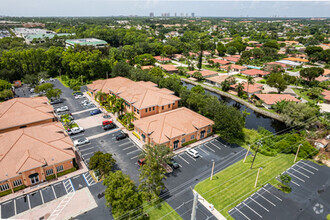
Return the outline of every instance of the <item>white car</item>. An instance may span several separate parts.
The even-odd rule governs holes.
[[[88,103],[89,101],[90,100],[86,99],[82,101],[81,100],[81,104]]]
[[[89,142],[88,138],[84,138],[86,137],[79,139],[74,141],[74,146],[77,146],[82,145],[88,143],[89,143]]]
[[[34,93],[34,90],[36,89],[32,88],[30,90],[31,93]]]
[[[55,79],[51,78],[48,80],[51,82],[55,81]]]
[[[195,158],[199,157],[199,155],[198,151],[197,151],[193,149],[187,149],[186,152],[188,154]]]
[[[84,128],[80,127],[75,127],[71,129],[68,129],[67,133],[70,135],[77,134],[81,132],[84,132]]]
[[[84,98],[84,96],[82,95],[76,95],[75,98],[76,99]]]
[[[70,109],[66,106],[62,106],[62,107],[56,109],[56,112],[62,112],[67,111]]]

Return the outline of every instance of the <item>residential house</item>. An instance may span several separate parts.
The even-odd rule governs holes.
[[[155,67],[151,65],[146,65],[148,66],[141,66],[141,69],[144,70],[149,70]]]
[[[297,58],[293,57],[288,57],[290,58],[283,58],[283,60],[286,60],[296,62],[302,65],[303,64],[308,63],[306,62],[310,62],[306,59]]]
[[[214,62],[215,63],[213,64],[218,63],[221,65],[226,65],[230,63],[231,62],[219,59],[208,59]]]
[[[203,78],[207,78],[219,75],[219,73],[214,71],[206,70],[203,70],[199,71],[188,71],[187,74],[191,75],[192,77],[195,72],[200,72],[202,74]]]
[[[262,77],[266,75],[270,74],[270,72],[262,71],[264,70],[254,69],[248,69],[250,70],[241,71],[241,74],[247,76],[258,77]]]
[[[324,69],[324,71],[323,76],[326,77],[330,78],[330,69]]]
[[[48,99],[45,97],[35,97],[33,98],[16,98],[0,103],[0,133],[2,133],[14,130],[21,128],[34,126],[47,123],[52,122],[56,120],[52,106],[48,103]]]
[[[165,65],[161,65],[160,67],[165,71],[168,73],[177,73],[178,71],[177,67],[173,65],[169,64]]]
[[[242,71],[247,70],[247,67],[234,64],[232,64],[228,65],[220,66],[220,69],[228,71],[229,68],[230,70],[230,72],[235,72],[240,73]]]
[[[181,54],[174,54],[173,57],[174,60],[179,61],[186,58],[185,57],[185,56]]]
[[[320,94],[324,97],[323,98],[327,104],[330,104],[330,91],[329,90],[325,90]]]
[[[124,112],[134,112],[137,119],[178,108],[180,98],[174,95],[174,92],[169,90],[165,88],[158,88],[157,85],[149,81],[147,82],[143,81],[135,82],[129,79],[121,77],[117,77],[109,79],[101,80],[96,80],[91,84],[87,85],[88,91],[94,96],[99,91],[112,95],[116,95],[117,98],[123,98],[125,106]]]
[[[9,190],[13,192],[16,187],[20,187],[21,185],[30,186],[46,181],[46,177],[53,175],[56,176],[60,172],[70,169],[74,166],[75,152],[73,148],[73,144],[69,136],[65,134],[63,126],[60,122],[50,122],[52,123],[43,124],[10,131],[0,134],[0,141],[1,145],[0,152],[0,193]]]
[[[227,61],[234,64],[239,61],[240,57],[238,57],[239,55],[238,56],[232,55],[234,56],[224,57],[223,56],[223,60]]]
[[[219,75],[215,76],[209,77],[205,79],[206,83],[208,83],[212,85],[216,86],[220,88],[221,87],[221,83],[226,80],[226,79],[230,77],[231,76],[225,75]]]
[[[155,56],[154,55],[155,60],[160,63],[166,63],[171,62],[171,59],[167,57]]]
[[[296,102],[296,103],[300,102],[300,100],[289,94],[256,94],[256,98],[263,101],[263,105],[265,108],[270,109],[272,105],[276,104],[278,102],[283,101],[281,100]]]
[[[243,85],[244,89],[243,87],[243,92],[245,92],[250,98],[253,95],[261,93],[263,89],[263,85],[261,84],[256,83],[252,84],[248,84],[246,81]],[[230,87],[232,91],[236,91],[236,89],[238,85],[239,84],[233,84],[235,85],[231,85]]]
[[[135,131],[141,138],[142,141],[146,144],[156,145],[157,144],[162,144],[168,146],[171,150],[176,150],[182,147],[183,144],[190,141],[203,139],[212,133],[214,122],[211,120],[187,108],[184,107],[147,117],[133,122],[134,123]]]

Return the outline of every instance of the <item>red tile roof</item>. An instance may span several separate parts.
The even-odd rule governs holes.
[[[217,59],[208,59],[211,60],[215,63],[219,63],[221,65],[225,65],[231,63],[228,61]]]
[[[187,74],[192,75],[196,72],[200,72],[204,78],[205,77],[214,75],[218,75],[218,72],[207,70],[204,70],[200,71],[188,71]]]
[[[156,56],[153,57],[156,59],[156,60],[161,62],[166,61],[170,61],[172,60],[166,57]]]
[[[169,72],[178,71],[177,67],[173,65],[169,64],[167,65],[161,65],[161,68],[165,69],[164,70]]]
[[[249,84],[249,87],[248,84],[247,82],[243,84],[244,88],[244,90],[242,91],[249,93],[255,93],[263,90],[263,85],[261,84],[256,83],[252,84]],[[234,85],[229,86],[232,88],[236,88],[238,84],[234,84]]]
[[[277,104],[275,103],[283,100],[296,102],[300,102],[300,100],[296,98],[289,94],[256,94],[257,97],[265,103],[265,104],[270,105]]]
[[[265,75],[271,74],[269,72],[261,71],[263,70],[254,69],[251,69],[243,71],[240,73],[252,76],[260,75],[264,76]]]
[[[145,66],[141,66],[142,71],[143,70],[155,68],[153,67],[155,66],[149,65]]]
[[[240,58],[231,56],[232,57],[223,57],[223,59],[231,62],[238,62]]]
[[[236,69],[240,70],[247,69],[247,67],[242,66],[234,64],[232,64],[230,65],[225,65],[220,67],[220,69],[224,69],[227,70],[229,66],[232,68],[230,69]]]

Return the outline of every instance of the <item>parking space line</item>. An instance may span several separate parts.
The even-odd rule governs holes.
[[[212,148],[208,147],[205,143],[204,146],[213,152],[215,152]]]
[[[51,186],[55,199],[57,199],[57,198],[53,185],[51,185]]]
[[[241,203],[243,204],[252,211],[256,214],[261,218],[263,217],[253,209],[243,202]]]
[[[312,174],[313,174],[315,173],[297,164],[294,165],[297,166],[302,169]]]
[[[55,183],[54,186],[61,184],[63,182],[58,182],[60,183]]]
[[[291,167],[291,169],[295,170],[294,171],[299,173],[307,178],[311,178],[310,177],[303,173],[302,173],[299,171]]]
[[[318,169],[306,163],[301,161],[301,163],[302,163],[308,166],[317,171],[318,171]]]
[[[140,156],[138,155],[135,156],[129,159],[131,159],[131,160],[136,158]]]
[[[267,201],[274,206],[277,206],[272,202],[270,201],[260,194],[261,193],[256,192],[256,194],[260,196],[262,198]]]
[[[138,151],[140,151],[140,149],[137,149],[128,153],[126,154],[128,155]]]
[[[280,201],[281,201],[283,200],[269,191],[264,187],[261,189],[263,189],[268,192],[268,193],[272,195]]]
[[[91,147],[89,148],[83,149],[79,149],[80,153],[81,152],[92,149],[95,147]]]
[[[184,158],[179,155],[177,156],[179,157],[188,164],[191,164],[189,162],[184,159]]]
[[[287,173],[298,179],[303,182],[306,182],[304,180],[298,177],[291,173],[287,171],[286,170]]]
[[[127,147],[122,150],[125,150],[129,149],[136,146],[134,145]]]
[[[17,209],[16,204],[16,200],[14,198],[14,207],[15,215],[17,215]]]
[[[127,142],[123,143],[117,146],[120,146],[118,147],[128,144],[130,144],[130,142]]]
[[[72,179],[74,179],[79,178],[79,174],[78,176],[72,177]]]
[[[202,151],[208,155],[210,154],[208,153],[201,148],[203,146],[201,145],[198,149]]]
[[[83,144],[75,147],[78,147],[79,150],[79,147],[84,146],[90,145],[92,143],[85,143],[87,144]]]
[[[268,212],[270,211],[267,209],[258,202],[251,197],[249,198],[261,207]]]
[[[72,140],[74,138],[76,138],[84,136],[84,134],[77,134],[79,135],[75,135],[71,136]]]
[[[187,153],[184,153],[187,155],[192,159],[195,161],[197,160],[195,159]]]
[[[235,207],[236,210],[246,218],[246,219],[251,220],[250,218],[249,218],[243,213],[238,209]]]
[[[221,148],[211,142],[208,142],[211,144],[220,150],[221,150]]]
[[[83,174],[83,177],[88,186],[90,186],[90,185],[85,176],[85,174]]]
[[[94,154],[96,152],[88,152],[90,153],[85,153],[84,156],[91,154]]]
[[[203,158],[203,156],[199,154],[199,157]]]
[[[295,182],[291,180],[292,183],[298,186],[301,186]]]
[[[40,192],[42,203],[43,204],[44,204],[44,200],[42,192],[42,190],[39,190]]]

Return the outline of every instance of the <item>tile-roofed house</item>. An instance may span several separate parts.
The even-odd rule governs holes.
[[[298,58],[294,57],[291,57],[287,58],[283,58],[283,60],[287,60],[300,63],[301,64],[309,62],[307,59]]]
[[[320,77],[315,78],[315,80],[321,82],[325,81],[329,81],[330,78],[328,77],[322,76],[318,76]]]
[[[163,144],[169,147],[174,150],[182,147],[182,144],[191,140],[199,140],[206,137],[212,133],[212,127],[214,123],[213,121],[187,108],[183,107],[174,110],[144,118],[133,122],[135,128],[135,132],[140,135],[141,138],[144,143],[153,145],[158,144]]]
[[[228,57],[224,57],[222,58],[226,61],[228,61],[235,64],[235,63],[239,61],[240,57],[235,56],[237,57],[234,56],[230,56]]]
[[[256,97],[261,100],[263,101],[263,105],[267,108],[270,109],[272,105],[276,104],[276,102],[279,102],[283,100],[288,101],[292,101],[297,103],[301,101],[300,100],[289,94],[256,94]]]
[[[259,76],[260,77],[270,74],[270,72],[262,71],[264,70],[252,69],[248,69],[250,70],[241,71],[241,74],[248,76],[257,77]]]
[[[226,65],[230,63],[231,62],[219,59],[208,59],[211,60],[215,63],[219,63],[221,65]]]
[[[184,59],[186,57],[184,55],[180,54],[174,54],[173,57],[173,59],[179,61],[180,59]]]
[[[154,57],[157,62],[164,63],[172,61],[170,60],[172,59],[166,58],[168,57],[154,56]]]
[[[141,69],[144,70],[149,70],[155,67],[151,65],[146,65],[148,66],[141,66]]]
[[[226,80],[226,79],[230,77],[231,76],[225,75],[216,75],[218,76],[213,76],[205,79],[206,82],[210,84],[214,85],[218,87],[221,87],[221,83]]]
[[[143,81],[135,82],[131,80],[121,77],[114,78],[103,80],[98,80],[87,86],[88,90],[94,95],[97,91],[101,91],[109,94],[113,94],[125,101],[125,112],[135,112],[137,118],[140,118],[177,108],[180,98],[174,95],[174,92],[164,88],[160,89],[155,83],[149,81],[147,82]]]
[[[247,85],[249,84],[246,81],[244,84],[243,82],[243,87],[244,87],[243,91],[247,93],[249,97],[253,95],[253,94],[257,94],[261,92],[263,89],[263,85],[261,84],[256,83]],[[236,87],[239,85],[237,84],[233,84],[235,85],[231,85],[230,87],[232,90],[236,90]]]
[[[220,69],[224,70],[228,70],[228,68],[230,68],[230,72],[240,72],[248,69],[247,68],[247,67],[234,64],[229,64],[231,65],[225,65],[220,67]]]
[[[200,72],[204,78],[212,77],[213,76],[217,76],[218,74],[218,72],[207,70],[203,70],[199,71],[189,71],[186,73],[192,76],[195,72]]]
[[[48,103],[48,99],[45,97],[35,97],[31,98],[16,98],[0,103],[0,133],[8,131],[17,129],[21,127],[30,126],[51,122],[53,121],[55,117],[53,111],[53,107]]]
[[[327,104],[330,104],[330,91],[329,90],[325,90],[320,94],[322,95],[324,100],[325,100]]]
[[[269,62],[264,65],[266,66],[279,65],[286,70],[288,67],[287,65],[283,63],[273,62]]]
[[[40,182],[46,181],[46,176],[55,175],[59,172],[67,170],[73,167],[73,161],[75,157],[75,153],[73,148],[73,144],[69,136],[64,133],[64,128],[60,122],[50,122],[52,123],[43,124],[31,127],[15,130],[0,134],[0,186],[1,184],[0,191],[8,190],[23,185],[28,186],[36,184]]]
[[[170,73],[174,73],[178,72],[178,71],[177,67],[173,65],[168,64],[166,65],[161,65],[160,67],[166,71],[166,72]]]
[[[328,77],[330,77],[330,69],[324,69],[324,71],[323,76]]]

